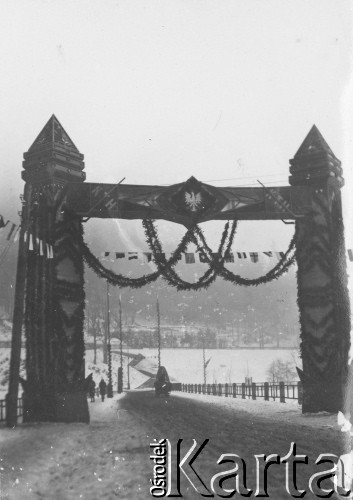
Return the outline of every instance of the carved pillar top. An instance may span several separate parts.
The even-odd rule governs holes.
[[[293,159],[290,160],[290,173],[289,182],[292,186],[299,185],[304,185],[321,186],[326,185],[329,180],[334,182],[340,189],[344,184],[343,173],[340,160],[338,160],[316,126],[314,124],[298,150]]]
[[[62,185],[69,181],[83,182],[85,179],[83,155],[79,151],[56,117],[53,114],[24,156],[22,176],[23,180],[34,184],[57,184]]]

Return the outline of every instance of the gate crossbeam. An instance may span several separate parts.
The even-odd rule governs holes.
[[[170,186],[132,185],[121,184],[112,191],[112,184],[83,183],[72,182],[68,184],[66,207],[81,217],[104,218],[137,219],[152,218],[150,219],[163,219],[188,226],[192,223],[199,223],[211,220],[275,220],[300,218],[310,213],[312,202],[312,190],[306,186],[285,186],[272,188],[258,187],[216,187],[198,181],[192,176],[188,181]]]

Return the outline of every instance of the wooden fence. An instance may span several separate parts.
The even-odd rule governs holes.
[[[2,400],[0,400],[0,422],[2,422],[6,421],[6,400],[4,399]],[[23,415],[23,402],[22,398],[18,398],[17,403],[17,415],[18,417],[22,417]]]
[[[255,400],[262,397],[265,401],[278,400],[284,403],[288,400],[297,400],[300,405],[302,404],[302,398],[303,394],[301,382],[289,384],[282,382],[274,384],[265,382],[263,383],[257,383],[247,384],[243,383],[209,384],[181,384],[181,391],[184,392],[201,394],[236,398],[249,399]]]

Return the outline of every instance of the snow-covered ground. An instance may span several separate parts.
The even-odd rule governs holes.
[[[204,395],[191,393],[177,392],[173,392],[173,396],[185,399],[198,401],[213,406],[226,408],[250,413],[253,416],[257,415],[272,421],[278,421],[289,424],[295,424],[317,428],[329,429],[333,430],[338,428],[337,423],[337,415],[324,412],[317,414],[307,414],[303,415],[297,401],[287,400],[285,404],[278,401],[270,401],[235,398],[229,398],[210,395]]]
[[[267,380],[267,370],[273,360],[280,358],[285,361],[292,362],[300,367],[301,363],[297,351],[293,350],[277,349],[243,349],[239,350],[233,349],[214,349],[205,351],[205,357],[206,361],[210,359],[207,369],[207,383],[244,382],[246,376],[252,377],[254,382],[263,382]],[[199,349],[163,349],[161,352],[161,364],[165,366],[170,376],[183,383],[203,383],[203,352]],[[129,350],[133,353],[139,352],[145,356],[146,360],[157,363],[157,349],[144,349],[140,350]],[[296,374],[292,380],[297,380]]]
[[[153,470],[149,457],[151,453],[149,444],[153,438],[169,438],[174,445],[180,437],[190,444],[193,437],[199,442],[210,438],[209,452],[198,461],[198,466],[205,478],[217,472],[217,457],[223,452],[237,452],[249,460],[256,453],[278,452],[282,455],[288,451],[291,441],[296,441],[299,451],[316,458],[319,453],[340,453],[344,446],[336,421],[336,416],[324,414],[303,416],[296,405],[174,393],[167,399],[156,399],[151,391],[133,391],[103,402],[89,403],[91,424],[27,424],[14,429],[0,428],[0,460],[1,498],[12,500],[72,500],[123,499],[146,500],[150,498],[149,488]],[[275,474],[271,479],[270,499],[279,500],[292,497],[283,494],[284,484],[281,477]],[[185,499],[202,498],[199,494],[193,493],[184,480],[183,491]],[[250,467],[248,479],[251,487],[255,477]],[[301,485],[306,484],[303,476],[300,481]]]

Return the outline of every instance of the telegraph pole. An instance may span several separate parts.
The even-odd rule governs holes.
[[[127,374],[128,380],[127,385],[127,389],[130,390],[130,363],[129,350],[129,346],[128,342],[130,339],[131,333],[131,329],[129,329],[129,339],[127,341],[127,351],[128,355],[127,370]]]
[[[122,326],[122,310],[121,299],[121,295],[119,295],[119,326],[120,346],[120,366],[118,370],[118,394],[122,393],[123,389],[123,350],[122,352],[123,347]]]
[[[111,345],[110,324],[110,310],[109,289],[109,283],[107,280],[107,332],[108,342],[107,346],[108,362],[108,378],[107,395],[108,399],[113,397],[112,378],[112,368],[111,349]]]
[[[203,374],[204,384],[206,387],[206,369],[205,352],[205,334],[203,333],[202,341],[203,351]]]

